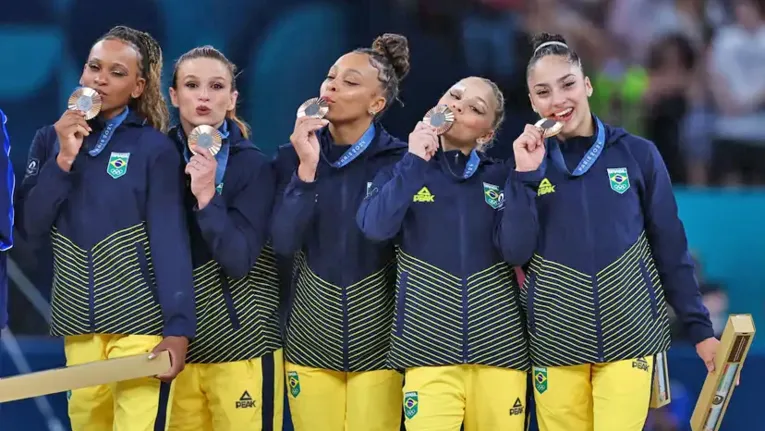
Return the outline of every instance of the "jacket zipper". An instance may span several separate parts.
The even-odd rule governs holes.
[[[232,295],[229,283],[228,278],[221,269],[221,271],[219,275],[221,283],[222,293],[224,298],[224,302],[232,324],[233,329],[236,330],[240,329],[241,325],[236,312],[233,301],[233,295]]]
[[[593,237],[591,229],[587,193],[586,183],[583,178],[578,178],[581,182],[582,192],[582,203],[584,211],[584,216],[585,230],[587,237],[586,245],[588,248],[591,256],[590,259],[591,264],[590,268],[593,297],[594,313],[598,361],[602,363],[605,361],[604,354],[600,304],[597,275],[595,273],[595,257]]]
[[[345,370],[349,370],[349,333],[348,310],[347,285],[343,272],[340,277],[341,283],[341,303],[343,318],[342,320],[343,324],[343,366]],[[347,182],[345,178],[342,178],[341,185],[341,203],[340,214],[345,214],[347,203]],[[348,228],[347,224],[341,224],[341,239],[340,237],[341,251],[340,256],[346,256],[347,246],[347,232]]]
[[[463,332],[462,349],[463,363],[468,363],[469,359],[469,351],[468,346],[469,338],[468,333],[469,329],[468,320],[468,290],[467,277],[464,275],[466,270],[465,265],[465,251],[467,246],[464,211],[462,199],[462,193],[459,193],[457,199],[460,245],[460,271],[463,275],[462,280],[462,334]],[[457,183],[458,189],[464,184]]]
[[[87,255],[88,263],[88,276],[89,304],[89,324],[91,333],[96,333],[95,320],[95,297],[94,274],[94,269],[93,256],[92,251],[88,251]]]

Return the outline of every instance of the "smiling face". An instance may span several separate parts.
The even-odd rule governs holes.
[[[587,130],[591,121],[591,113],[588,101],[588,97],[592,94],[592,88],[589,78],[584,76],[580,65],[571,63],[567,57],[558,55],[548,55],[539,59],[530,70],[528,76],[529,95],[532,106],[540,116],[564,123],[561,136],[576,136]]]
[[[474,148],[479,145],[491,141],[498,112],[498,100],[491,85],[481,78],[475,77],[469,77],[458,82],[447,91],[439,100],[437,104],[448,106],[454,114],[454,121],[451,128],[443,135],[443,139],[456,148]]]
[[[97,91],[102,97],[102,112],[107,118],[127,106],[132,98],[140,97],[145,87],[146,81],[141,75],[140,65],[141,57],[138,51],[133,45],[118,39],[106,39],[98,42],[92,47],[79,82],[81,86],[89,87]]]

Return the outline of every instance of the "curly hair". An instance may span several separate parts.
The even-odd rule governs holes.
[[[160,45],[150,34],[125,26],[115,26],[98,40],[119,40],[133,46],[139,54],[139,74],[147,81],[142,95],[130,101],[130,107],[144,117],[151,126],[165,133],[169,123],[169,113],[166,101],[161,91],[161,79],[163,63],[162,51]]]

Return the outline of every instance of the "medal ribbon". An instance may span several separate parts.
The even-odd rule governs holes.
[[[105,148],[113,136],[114,133],[118,127],[122,124],[129,114],[129,108],[125,107],[124,111],[116,117],[106,121],[105,129],[101,133],[95,147],[88,151],[89,155],[95,157],[99,155]]]
[[[558,142],[555,138],[548,138],[546,142],[553,161],[558,168],[569,175],[575,177],[585,174],[595,163],[602,153],[605,143],[605,131],[602,122],[595,116],[597,128],[597,136],[595,141],[577,166],[573,173],[567,167]]]
[[[343,154],[336,162],[330,163],[331,166],[335,168],[341,168],[347,165],[354,160],[368,148],[375,136],[375,127],[373,122],[359,140],[355,143],[347,150]]]

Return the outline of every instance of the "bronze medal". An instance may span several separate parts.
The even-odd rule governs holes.
[[[427,112],[423,118],[423,122],[436,128],[437,135],[442,135],[450,129],[454,121],[454,113],[445,105],[438,105]]]
[[[564,124],[547,118],[542,118],[534,125],[543,132],[543,137],[546,138],[552,137],[558,134],[562,129]]]
[[[318,98],[312,98],[303,103],[299,108],[297,112],[297,117],[300,118],[306,116],[321,119],[326,115],[329,109],[329,106],[325,99]]]
[[[213,157],[220,151],[222,143],[222,137],[219,131],[213,127],[208,125],[201,125],[194,128],[189,135],[188,140],[188,145],[192,154],[196,154],[192,148],[192,146],[198,146],[196,147],[207,149]]]
[[[102,102],[100,94],[91,88],[87,87],[78,87],[68,99],[68,109],[83,112],[85,113],[85,119],[89,120],[97,116],[101,110]]]

